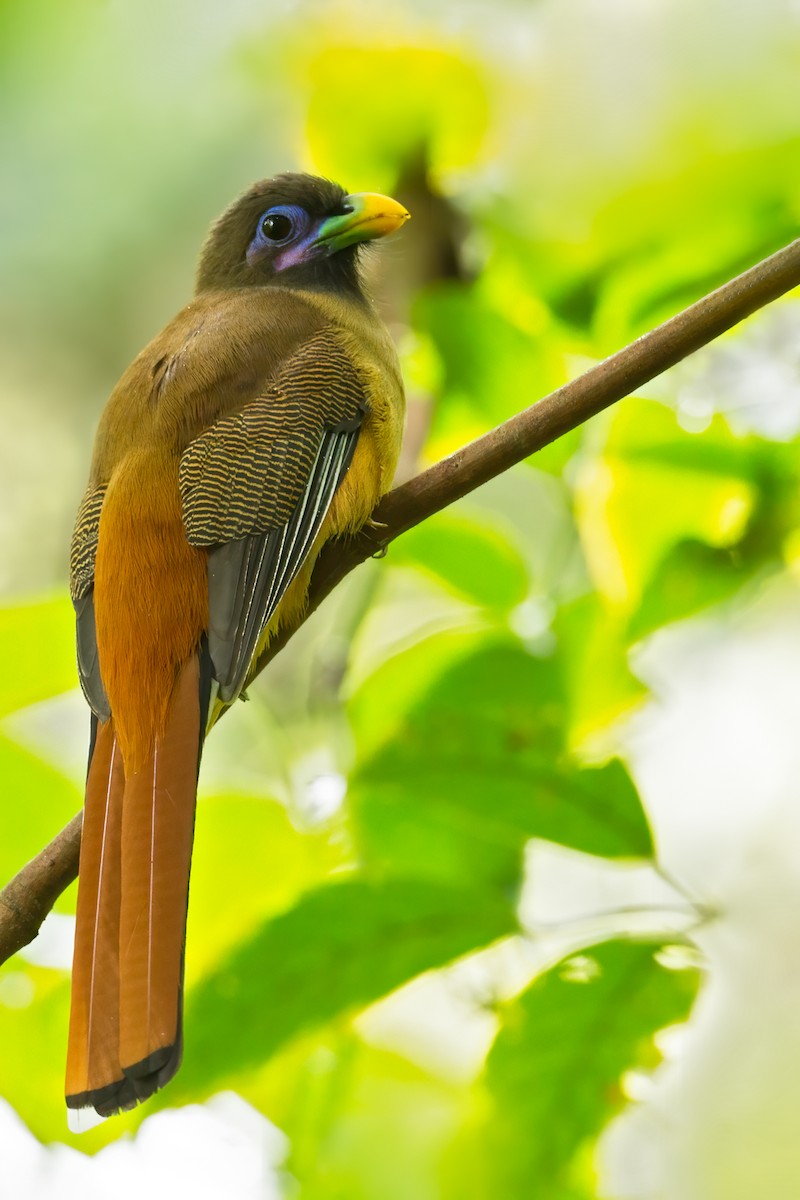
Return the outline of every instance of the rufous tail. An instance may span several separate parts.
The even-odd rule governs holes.
[[[81,848],[65,1099],[69,1109],[93,1108],[101,1117],[136,1106],[170,1080],[181,1064],[183,956],[198,765],[208,706],[207,672],[200,667],[204,656],[196,656],[183,666],[170,699],[164,731],[156,738],[152,755],[142,769],[127,776],[112,719],[98,726],[88,774]]]

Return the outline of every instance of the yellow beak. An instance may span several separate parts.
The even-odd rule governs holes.
[[[319,245],[325,245],[332,254],[349,245],[382,237],[401,228],[410,217],[408,211],[394,199],[375,193],[359,193],[346,196],[343,203],[346,210],[343,214],[327,218],[321,225],[315,242]]]

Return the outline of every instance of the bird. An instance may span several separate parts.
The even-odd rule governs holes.
[[[198,772],[206,733],[249,684],[271,635],[302,612],[314,563],[325,541],[360,530],[391,485],[402,439],[404,394],[397,352],[362,282],[365,244],[400,229],[410,215],[399,202],[377,193],[350,194],[330,180],[288,172],[253,184],[213,223],[200,254],[194,297],[134,359],[113,390],[99,421],[87,487],[75,521],[70,558],[70,589],[76,615],[78,675],[92,715],[80,858],[65,1092],[69,1114],[104,1117],[133,1108],[171,1080],[182,1060],[184,947]]]

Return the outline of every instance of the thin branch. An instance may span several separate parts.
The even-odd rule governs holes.
[[[83,812],[79,812],[59,834],[7,884],[0,894],[0,964],[33,940],[46,916],[60,895],[77,876]]]
[[[313,573],[306,610],[295,623],[281,630],[257,663],[253,678],[279,652],[299,627],[351,570],[369,557],[379,554],[398,536],[567,433],[710,342],[754,312],[800,285],[800,238],[571,381],[387,495],[373,514],[374,525],[346,542],[331,542],[322,552]]]
[[[395,538],[579,425],[649,381],[759,309],[800,284],[800,238],[602,362],[448,458],[391,492],[377,507],[372,525],[353,540],[332,542],[323,550],[313,573],[306,612],[276,636],[252,673],[254,678],[290,639],[297,629],[352,569],[369,557],[382,552]],[[0,963],[33,939],[56,898],[78,873],[80,814],[0,892]]]

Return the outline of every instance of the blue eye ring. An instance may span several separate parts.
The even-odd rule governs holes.
[[[257,231],[257,239],[263,244],[275,246],[284,244],[299,233],[303,232],[308,223],[308,215],[303,208],[293,205],[278,205],[272,207],[263,214],[259,220]]]
[[[279,271],[289,264],[286,255],[301,255],[307,241],[313,234],[313,221],[306,209],[300,205],[288,204],[275,204],[260,215],[255,227],[255,232],[246,254],[246,262],[257,269],[262,262],[268,262],[272,271]]]

